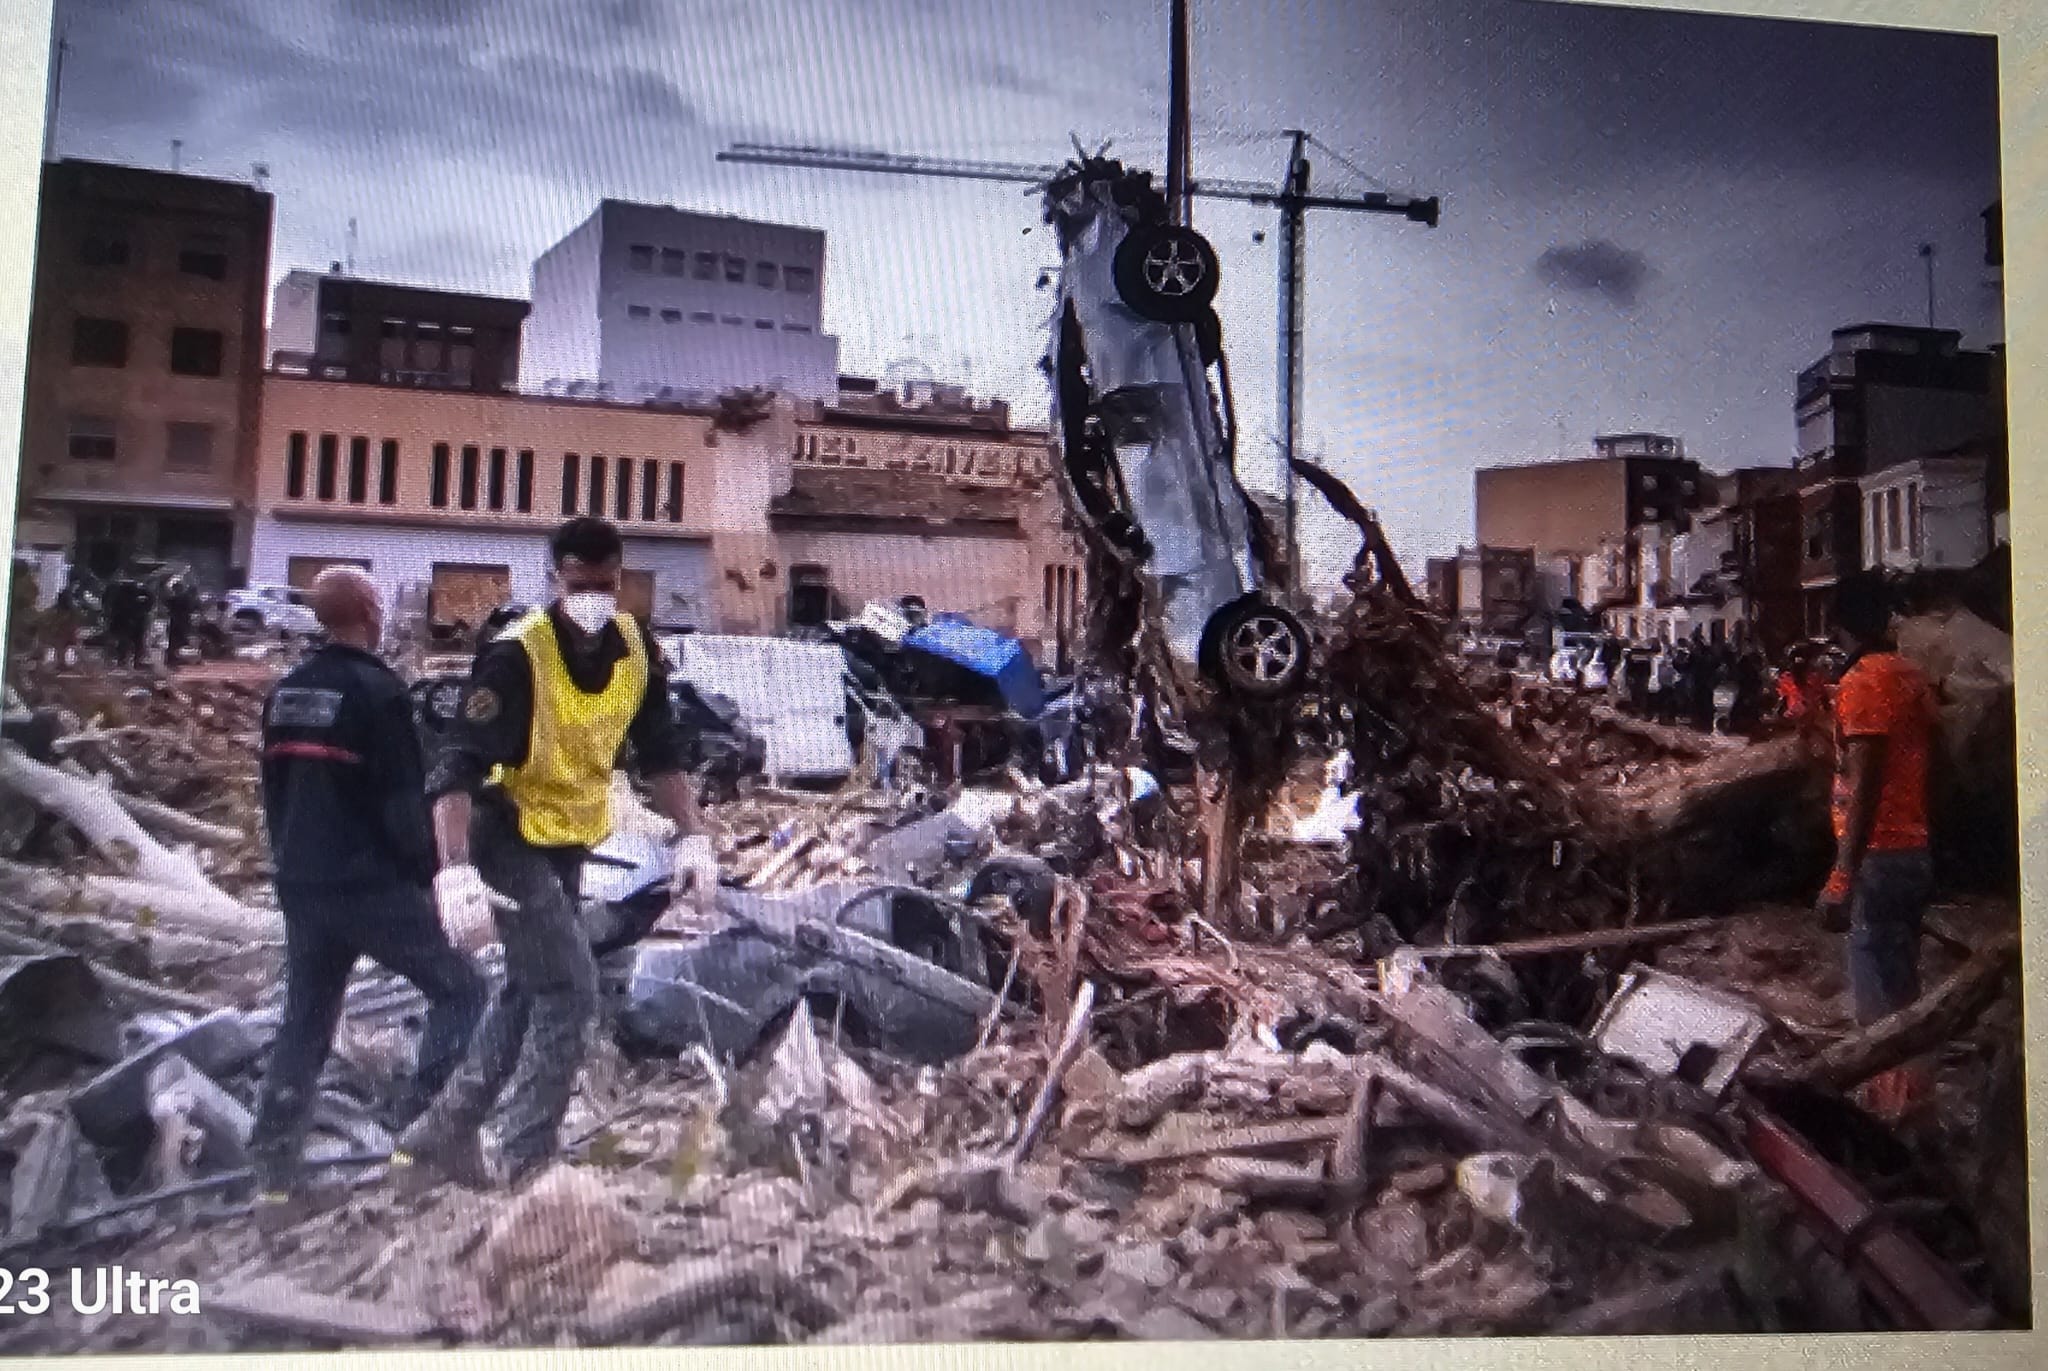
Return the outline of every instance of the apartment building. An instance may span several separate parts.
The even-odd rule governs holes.
[[[698,399],[736,388],[762,386],[815,402],[830,402],[837,394],[838,340],[824,333],[822,310],[826,239],[822,231],[607,199],[586,220],[536,259],[520,376],[522,390],[623,399]]]
[[[1905,463],[1987,440],[2003,428],[2003,396],[1992,354],[1962,348],[1960,332],[1887,324],[1862,324],[1834,331],[1828,353],[1798,375],[1795,398],[1802,527],[1801,583],[1805,632],[1816,636],[1827,631],[1831,590],[1843,573],[1870,563],[1864,530],[1870,524],[1865,480]],[[1879,482],[1888,491],[1897,483]]]
[[[281,279],[273,294],[269,348],[272,362],[332,379],[490,392],[513,389],[518,379],[521,328],[529,308],[526,301],[455,292],[358,277],[332,270],[324,274],[294,269]]]
[[[1605,539],[1619,537],[1642,525],[1680,521],[1706,497],[1703,476],[1697,463],[1685,458],[1681,439],[1659,434],[1633,433],[1595,437],[1591,457],[1482,468],[1474,476],[1477,542],[1484,547],[1529,549],[1539,558],[1592,555]]]
[[[27,364],[17,541],[24,549],[57,553],[94,574],[109,574],[132,556],[184,562],[209,589],[225,586],[248,557],[263,360],[263,323],[273,209],[270,195],[235,182],[71,159],[43,165]]]

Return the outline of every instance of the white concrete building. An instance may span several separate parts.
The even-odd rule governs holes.
[[[822,331],[825,237],[823,231],[605,199],[585,222],[541,255],[533,267],[531,311],[526,321],[520,372],[521,389],[530,393],[595,394],[619,400],[711,395],[738,387],[769,386],[797,398],[824,401],[837,395],[838,339]]]
[[[1900,571],[1927,569],[1963,569],[1974,565],[1990,552],[1992,531],[1987,511],[1984,462],[1978,458],[1922,458],[1892,466],[1864,478],[1861,483],[1864,566]]]

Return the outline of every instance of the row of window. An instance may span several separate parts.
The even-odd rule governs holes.
[[[163,464],[168,471],[203,472],[212,469],[215,427],[208,423],[172,421],[165,425]],[[82,461],[113,462],[120,458],[119,427],[113,418],[99,415],[72,415],[68,420],[67,451],[69,458]]]
[[[709,325],[721,322],[728,326],[743,326],[747,321],[740,315],[719,315],[712,311],[699,310],[690,312],[687,317],[694,324]],[[641,321],[651,320],[657,312],[653,307],[641,304],[629,304],[626,312],[630,319]],[[685,319],[684,311],[673,308],[663,308],[658,311],[661,321],[671,324],[681,324]],[[811,325],[805,323],[787,322],[780,326],[783,332],[807,335],[813,332]],[[773,332],[779,326],[771,319],[757,318],[753,322],[754,329]]]
[[[581,455],[567,452],[562,462],[561,513],[565,516],[584,514],[624,521],[635,518],[636,495],[639,519],[650,522],[682,523],[686,467],[682,461],[620,457],[609,459],[599,453],[590,455],[586,469]]]
[[[84,266],[107,269],[129,268],[141,266],[141,253],[126,229],[103,227],[86,232],[77,241],[77,261]],[[200,238],[180,245],[176,263],[179,274],[215,281],[224,281],[228,276],[229,258],[224,244],[209,238]]]
[[[131,329],[126,320],[80,317],[74,320],[71,355],[72,364],[83,367],[126,368],[132,351]],[[172,374],[199,377],[220,377],[224,373],[226,359],[224,334],[217,330],[174,326],[168,340],[167,365]]]
[[[309,463],[310,434],[295,431],[288,436],[286,459],[286,498],[294,500],[308,499],[309,485],[314,499],[324,502],[344,501],[359,506],[370,502],[370,439],[362,436],[350,437],[345,467],[342,459],[340,435],[329,433],[318,434],[316,454]],[[381,443],[376,474],[376,503],[388,506],[398,503],[399,443],[385,438]]]
[[[630,244],[628,252],[629,267],[636,272],[707,281],[722,279],[728,283],[743,284],[750,278],[749,259],[739,254],[698,251],[693,254],[684,250],[647,244]],[[811,267],[795,265],[781,266],[771,261],[761,260],[751,263],[751,279],[762,289],[775,289],[779,285],[791,294],[811,294],[816,288],[815,270]]]

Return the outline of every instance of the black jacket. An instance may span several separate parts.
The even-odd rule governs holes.
[[[424,762],[407,692],[399,677],[375,656],[346,645],[329,644],[316,651],[277,684],[265,706],[261,772],[265,817],[278,886],[367,886],[430,883],[435,867],[431,820],[425,796]]]
[[[525,649],[516,638],[505,636],[486,644],[476,657],[462,707],[438,750],[427,789],[431,797],[458,791],[478,794],[494,765],[518,766],[526,760],[531,738],[535,679]],[[686,741],[677,720],[668,686],[668,668],[662,652],[644,626],[637,626],[648,663],[647,689],[626,736],[641,776],[652,778],[686,769]],[[585,693],[597,694],[609,686],[615,664],[628,655],[624,637],[615,625],[608,625],[587,657],[570,652],[565,645],[572,640],[557,606],[548,610],[572,683]]]

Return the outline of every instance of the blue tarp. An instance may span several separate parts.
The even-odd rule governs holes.
[[[930,654],[995,681],[1008,707],[1024,718],[1034,718],[1044,709],[1045,699],[1041,678],[1022,642],[958,618],[940,615],[904,637],[904,646]]]

